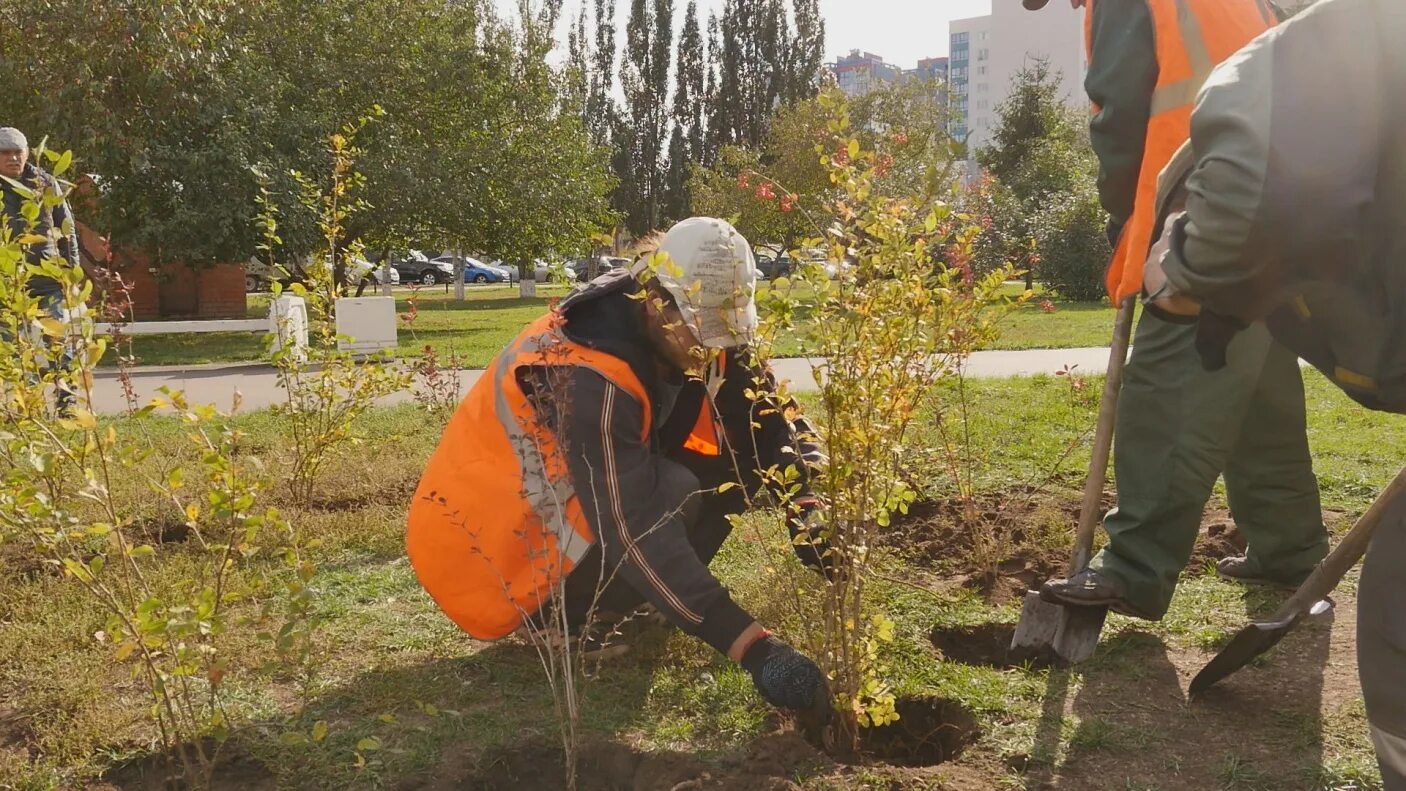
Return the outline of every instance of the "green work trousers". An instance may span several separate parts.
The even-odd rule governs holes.
[[[1094,569],[1122,581],[1131,607],[1153,619],[1165,615],[1179,576],[1193,550],[1207,501],[1219,476],[1224,473],[1229,503],[1237,525],[1248,540],[1250,565],[1257,576],[1297,585],[1326,554],[1328,544],[1307,439],[1303,383],[1296,356],[1274,341],[1260,323],[1238,334],[1228,348],[1226,368],[1212,372],[1204,370],[1194,344],[1196,327],[1165,322],[1145,310],[1139,321],[1119,400],[1113,458],[1119,502],[1104,520],[1109,543],[1091,562]]]

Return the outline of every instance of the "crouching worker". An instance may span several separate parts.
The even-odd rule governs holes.
[[[410,509],[407,541],[410,558],[424,587],[448,616],[475,638],[496,641],[529,622],[566,620],[573,630],[586,625],[592,613],[628,613],[647,602],[674,624],[746,668],[764,699],[778,707],[828,718],[830,699],[827,682],[815,663],[769,633],[736,603],[707,567],[732,529],[728,517],[740,513],[763,487],[757,470],[796,470],[801,488],[793,503],[793,534],[805,530],[816,504],[806,485],[808,467],[821,457],[795,404],[778,405],[748,396],[775,390],[775,381],[746,348],[756,326],[754,258],[749,243],[726,221],[695,217],[675,225],[635,267],[602,275],[525,329],[497,358],[459,406],[427,468]],[[828,557],[816,542],[797,541],[797,554],[818,569]]]

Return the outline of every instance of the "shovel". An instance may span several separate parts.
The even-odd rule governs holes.
[[[1368,548],[1371,537],[1386,510],[1406,492],[1406,469],[1403,469],[1374,502],[1335,549],[1327,556],[1289,599],[1266,622],[1256,622],[1242,629],[1193,679],[1188,694],[1195,696],[1246,665],[1281,641],[1305,616],[1322,614],[1332,607],[1326,598],[1361,558]]]
[[[1131,296],[1121,305],[1116,319],[1110,356],[1093,445],[1093,452],[1084,490],[1074,548],[1068,572],[1071,576],[1083,571],[1091,559],[1094,534],[1101,515],[1100,503],[1106,477],[1117,412],[1117,407],[1132,329],[1136,298]],[[1052,648],[1055,654],[1068,663],[1082,662],[1093,656],[1107,612],[1105,607],[1067,607],[1043,601],[1037,591],[1028,591],[1024,599],[1021,616],[1012,639],[1011,654],[1016,657],[1038,656]]]

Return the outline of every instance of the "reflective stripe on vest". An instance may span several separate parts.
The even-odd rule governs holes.
[[[640,404],[643,414],[640,442],[648,442],[652,425],[651,406],[642,384],[624,361],[566,339],[555,315],[549,315],[531,325],[495,359],[489,375],[480,378],[460,404],[425,470],[409,511],[406,548],[423,587],[452,620],[475,638],[490,640],[506,636],[537,610],[595,543],[595,537],[572,483],[563,449],[518,381],[518,372],[526,367],[545,366],[564,370],[580,366],[592,369]],[[569,404],[569,391],[557,394],[564,409]]]
[[[1215,67],[1274,24],[1275,16],[1265,0],[1145,0],[1153,20],[1158,76],[1151,103],[1151,111],[1132,217],[1127,219],[1106,273],[1106,287],[1115,304],[1141,291],[1143,266],[1157,232],[1155,225],[1158,176],[1190,134],[1190,115],[1197,95]],[[1088,0],[1086,15],[1086,45],[1092,58],[1092,24],[1095,0]]]

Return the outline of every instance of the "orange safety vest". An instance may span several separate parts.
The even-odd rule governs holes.
[[[550,598],[551,591],[595,543],[595,536],[574,490],[559,441],[541,422],[518,382],[517,373],[524,366],[586,366],[600,374],[641,404],[644,413],[641,441],[648,443],[652,424],[650,400],[637,376],[623,360],[568,340],[561,330],[561,316],[552,312],[527,327],[478,380],[457,409],[423,475],[408,516],[407,551],[423,587],[452,620],[476,639],[493,640],[508,635]]]
[[[1151,113],[1132,216],[1126,223],[1106,273],[1106,285],[1115,305],[1141,291],[1144,264],[1158,230],[1154,228],[1158,177],[1178,149],[1189,139],[1191,114],[1197,95],[1214,68],[1263,32],[1276,24],[1276,16],[1266,0],[1145,0],[1152,14],[1159,76],[1152,99]],[[1092,59],[1092,24],[1095,0],[1088,0],[1085,21],[1086,46]]]
[[[453,621],[475,638],[494,641],[511,633],[549,598],[552,590],[595,543],[595,535],[575,493],[558,439],[541,424],[516,375],[525,366],[588,366],[635,399],[643,408],[642,442],[649,443],[652,424],[650,400],[637,376],[624,360],[567,340],[561,329],[561,317],[553,312],[530,325],[495,360],[458,407],[420,481],[408,516],[407,551],[422,586]],[[709,399],[705,399],[686,447],[704,455],[720,455],[721,449]]]

